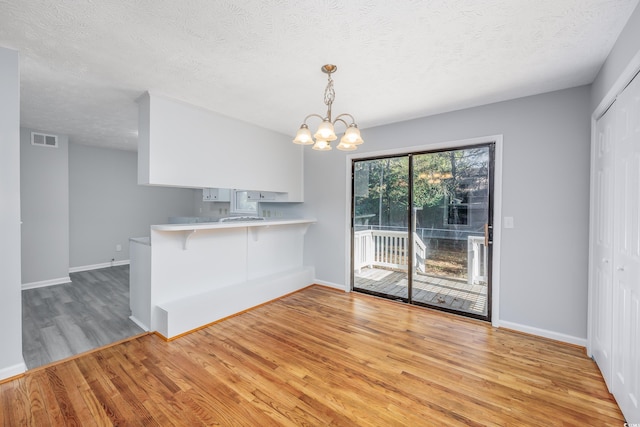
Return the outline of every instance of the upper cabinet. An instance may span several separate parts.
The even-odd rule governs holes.
[[[203,201],[229,202],[231,199],[231,189],[213,188],[203,188]]]
[[[247,194],[247,200],[256,201],[275,201],[277,197],[276,193],[271,192],[257,191],[248,191]]]
[[[239,188],[266,193],[278,193],[278,201],[303,202],[303,147],[291,143],[289,136],[240,121],[192,105],[146,93],[139,99],[138,184],[200,188]]]

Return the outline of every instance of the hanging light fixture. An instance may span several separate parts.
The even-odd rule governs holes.
[[[335,99],[335,93],[331,76],[337,69],[337,65],[327,64],[320,69],[328,75],[328,83],[325,89],[324,96],[324,102],[328,109],[325,117],[318,114],[311,114],[306,116],[293,141],[294,143],[304,145],[313,145],[312,149],[322,151],[328,151],[332,149],[331,142],[337,139],[334,126],[338,121],[345,125],[346,129],[336,148],[343,151],[352,151],[357,149],[357,146],[363,143],[359,130],[352,115],[347,113],[339,114],[336,118],[332,120],[332,104]],[[310,117],[319,117],[322,121],[313,137],[306,123]],[[344,118],[351,119],[349,124]]]

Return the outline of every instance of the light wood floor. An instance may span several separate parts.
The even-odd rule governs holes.
[[[245,425],[252,426],[287,425],[430,426],[481,425],[554,426],[558,425],[621,426],[624,420],[593,361],[580,348],[505,330],[496,330],[482,322],[355,293],[346,293],[315,286],[169,342],[150,334],[58,364],[28,372],[25,377],[0,385],[0,425]]]
[[[71,283],[26,290],[22,291],[23,317],[23,356],[29,369],[50,363],[142,333],[142,329],[129,319],[130,312],[129,301],[129,265],[70,273]]]

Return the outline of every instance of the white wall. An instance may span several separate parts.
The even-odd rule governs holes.
[[[20,228],[20,138],[19,134],[20,118],[20,85],[18,52],[0,47],[0,326],[0,380],[20,374],[26,369],[22,355],[22,326],[20,250],[21,245]]]
[[[364,145],[358,150],[371,152],[499,134],[503,134],[503,215],[515,217],[515,229],[502,230],[500,317],[508,326],[580,343],[587,342],[587,290],[589,163],[589,86],[576,88],[524,98],[363,130]],[[327,153],[308,150],[305,154],[305,211],[318,219],[318,223],[309,229],[305,244],[305,265],[315,265],[317,280],[340,285],[346,284],[345,269],[349,262],[349,255],[346,251],[345,214],[349,208],[346,202],[346,162],[344,153],[335,150]]]
[[[54,283],[64,283],[69,281],[68,271],[69,265],[69,197],[68,174],[68,136],[58,134],[58,148],[35,146],[31,144],[31,129],[22,128],[20,132],[21,161],[20,180],[22,222],[22,284],[32,284],[41,282]]]
[[[638,5],[630,17],[592,85],[591,104],[591,113],[595,110],[598,105],[612,88],[620,76],[625,70],[631,60],[640,54],[640,5]],[[613,88],[617,95],[622,89],[622,87],[618,88]],[[630,77],[624,84],[631,80]],[[634,67],[633,72],[638,71]]]
[[[194,197],[201,196],[201,190],[141,186],[137,184],[137,154],[133,152],[86,146],[74,143],[69,143],[69,211],[70,233],[70,268],[76,268],[107,263],[114,257],[116,261],[129,260],[129,237],[149,236],[151,224],[167,224],[169,216],[194,216]],[[116,244],[121,244],[122,251],[116,252]]]

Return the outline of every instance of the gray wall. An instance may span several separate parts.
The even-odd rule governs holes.
[[[31,144],[31,129],[22,128],[20,132],[21,158],[20,182],[22,221],[22,284],[54,280],[60,284],[68,280],[69,256],[69,201],[68,178],[68,136],[58,134],[58,148],[35,146]]]
[[[20,229],[20,138],[19,134],[20,118],[20,85],[18,52],[0,47],[0,326],[0,380],[23,373],[26,368],[22,355],[22,326],[20,251],[21,244]]]
[[[81,267],[111,262],[114,257],[116,261],[129,260],[129,237],[149,236],[149,224],[166,223],[169,216],[194,216],[194,198],[199,190],[175,188],[149,187],[137,185],[137,154],[133,152],[92,147],[69,143],[69,202],[70,244],[70,268]],[[116,244],[122,245],[122,252],[116,252]]]
[[[632,14],[620,35],[592,85],[591,106],[591,112],[593,112],[627,66],[632,58],[636,55],[640,55],[640,5],[638,5]]]
[[[587,337],[587,288],[589,165],[589,108],[590,86],[576,88],[524,98],[363,130],[365,143],[359,151],[376,151],[499,134],[504,135],[503,156],[503,216],[514,216],[515,228],[502,231],[500,320],[582,339]],[[344,153],[336,151],[325,153],[308,150],[305,154],[305,209],[308,215],[317,217],[318,223],[309,229],[305,243],[305,264],[314,264],[318,280],[345,285],[345,269],[350,255],[346,252],[345,213],[348,209]]]

